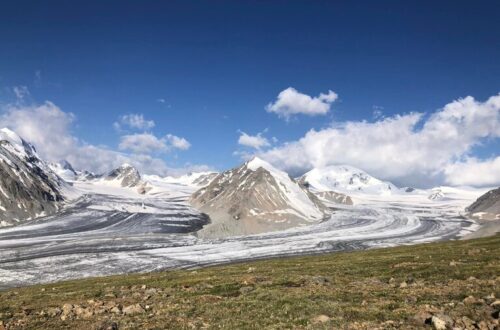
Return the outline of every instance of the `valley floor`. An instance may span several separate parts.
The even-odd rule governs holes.
[[[454,241],[313,256],[276,259],[210,267],[193,271],[183,270],[95,278],[22,288],[0,292],[0,329],[263,329],[418,329],[423,328],[498,329],[500,304],[500,234],[493,237],[463,241]]]
[[[207,217],[188,205],[187,200],[192,191],[184,186],[155,183],[155,189],[146,196],[137,194],[134,190],[90,183],[78,183],[76,187],[83,195],[60,213],[16,227],[0,229],[0,288],[4,288],[94,276],[99,276],[180,268],[190,268],[272,257],[354,250],[418,243],[457,238],[476,230],[478,225],[460,215],[463,209],[474,197],[461,194],[449,194],[449,198],[442,201],[429,201],[426,196],[415,195],[378,198],[363,198],[354,206],[331,205],[334,211],[330,219],[318,224],[295,228],[285,231],[248,236],[219,239],[200,239],[195,232],[209,221]]]
[[[0,229],[0,289],[79,278],[139,272],[148,272],[169,269],[191,269],[206,266],[274,257],[356,250],[418,243],[459,238],[477,229],[478,225],[462,216],[463,209],[477,197],[477,191],[470,194],[449,192],[443,201],[429,201],[426,195],[417,195],[361,198],[355,206],[329,205],[335,209],[330,219],[318,224],[277,232],[249,236],[218,239],[200,239],[195,232],[208,222],[208,218],[188,205],[187,200],[192,190],[184,186],[156,182],[154,190],[144,197],[129,189],[89,183],[78,183],[76,187],[83,195],[61,213],[16,227]]]

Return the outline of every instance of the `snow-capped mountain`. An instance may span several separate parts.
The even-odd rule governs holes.
[[[138,186],[141,182],[141,176],[138,170],[130,164],[124,163],[119,167],[111,171],[105,176],[104,180],[105,180],[111,183],[116,183],[122,187],[134,187]]]
[[[39,157],[34,147],[9,129],[3,127],[0,131],[0,226],[13,225],[25,220],[53,213],[59,209],[64,199],[64,191],[69,189],[68,185]]]
[[[191,198],[191,204],[211,216],[212,223],[202,230],[201,235],[209,237],[216,237],[264,232],[288,228],[299,225],[321,221],[327,212],[326,206],[315,196],[288,176],[288,174],[275,168],[257,157],[239,167],[221,173],[207,186],[194,193]]]
[[[307,186],[311,191],[320,192],[330,191],[347,193],[348,194],[358,192],[366,194],[388,195],[400,191],[395,185],[389,182],[380,180],[355,167],[344,165],[339,166],[329,166],[322,168],[316,168],[306,173],[299,178],[299,182]]]
[[[445,196],[444,192],[439,188],[433,188],[428,196],[428,199],[433,200],[442,200]]]
[[[54,172],[60,177],[66,181],[73,181],[77,179],[78,175],[77,171],[75,171],[71,164],[67,161],[66,160],[62,160],[62,161],[55,163],[49,163],[48,165],[51,169]]]
[[[129,164],[125,163],[119,167],[109,172],[101,181],[109,185],[122,187],[125,188],[135,188],[139,194],[145,194],[150,191],[153,187],[149,182],[142,179],[141,175],[137,169],[133,166]]]

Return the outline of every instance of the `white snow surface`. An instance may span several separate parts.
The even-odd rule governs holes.
[[[210,175],[217,172],[205,171],[200,172],[192,172],[178,177],[168,176],[162,178],[156,175],[143,175],[144,179],[150,181],[161,182],[170,184],[174,184],[198,187],[195,182],[198,179],[203,176]]]

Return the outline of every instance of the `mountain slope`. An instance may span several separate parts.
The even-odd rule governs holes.
[[[398,191],[397,187],[391,183],[380,180],[373,177],[361,170],[351,166],[343,165],[339,166],[330,166],[322,168],[316,168],[306,173],[299,178],[299,182],[309,187],[311,191],[320,192],[331,191],[347,193],[358,192],[368,194],[388,195]]]
[[[54,172],[60,177],[66,181],[73,181],[77,179],[78,173],[74,170],[72,166],[68,161],[64,160],[61,161],[57,163],[49,163],[48,165],[53,172]]]
[[[278,170],[259,158],[255,158],[237,168],[221,173],[207,186],[194,193],[191,198],[191,204],[211,216],[212,223],[201,231],[200,235],[207,237],[218,237],[234,235],[258,233],[284,229],[313,222],[318,222],[322,220],[327,212],[327,208],[320,202],[318,198],[294,181],[284,172]]]
[[[68,185],[60,178],[39,158],[34,147],[25,141],[12,131],[4,127],[0,132],[0,226],[13,225],[28,219],[34,218],[39,216],[53,213],[59,209],[64,198],[63,191]]]
[[[489,220],[500,220],[500,187],[489,191],[485,194],[481,196],[473,203],[469,207],[465,210],[472,215],[479,218]]]

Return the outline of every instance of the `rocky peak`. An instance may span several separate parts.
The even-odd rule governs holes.
[[[209,236],[225,236],[239,234],[248,234],[283,229],[303,224],[321,221],[325,217],[326,207],[316,197],[289,177],[287,173],[281,171],[259,158],[255,158],[238,167],[224,172],[213,179],[209,185],[199,190],[192,195],[191,202],[194,206],[209,214],[213,221],[204,232],[210,231]]]
[[[34,147],[10,129],[4,128],[0,130],[0,226],[13,225],[28,219],[32,219],[39,216],[51,214],[58,210],[64,198],[62,191],[67,185],[58,175],[54,173],[46,163],[39,158]]]
[[[138,170],[130,164],[124,163],[119,167],[113,170],[107,175],[105,179],[109,181],[115,181],[119,182],[122,187],[134,187],[141,183],[141,176]]]

